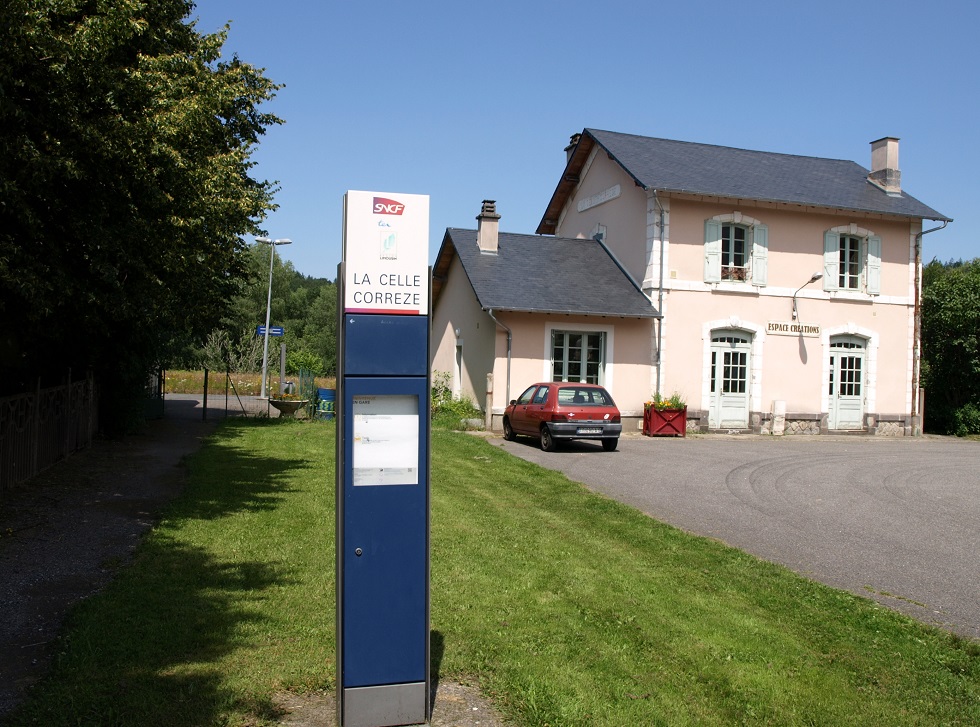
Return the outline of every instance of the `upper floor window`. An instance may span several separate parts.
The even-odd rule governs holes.
[[[746,238],[749,231],[742,225],[722,225],[722,258],[721,279],[745,281],[749,273],[748,258],[746,252]]]
[[[824,289],[831,291],[837,290],[859,292],[875,295],[880,294],[881,256],[881,238],[855,225],[849,225],[831,229],[824,234]]]
[[[768,228],[759,222],[738,213],[728,215],[719,215],[705,222],[705,263],[704,282],[746,282],[758,286],[765,286],[767,281]]]

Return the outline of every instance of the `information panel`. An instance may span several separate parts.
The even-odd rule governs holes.
[[[411,395],[380,395],[376,396],[357,396],[353,398],[353,437],[352,482],[353,486],[378,485],[419,485],[419,433],[420,429],[418,397]]]
[[[430,402],[429,298],[431,285],[428,258],[428,196],[385,192],[348,191],[344,198],[344,258],[338,270],[336,493],[336,594],[337,722],[340,727],[385,727],[428,723],[431,705],[429,592]]]

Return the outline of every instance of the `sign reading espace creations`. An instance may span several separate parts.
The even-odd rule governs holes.
[[[345,197],[344,259],[346,263],[345,286],[345,313],[376,313],[410,315],[428,315],[428,251],[429,197],[425,195],[355,191],[348,191]]]

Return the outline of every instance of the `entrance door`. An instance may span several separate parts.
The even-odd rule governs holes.
[[[711,402],[709,412],[709,427],[716,428],[742,429],[748,427],[749,419],[749,388],[751,339],[747,334],[733,331],[718,331],[712,335],[710,384]]]
[[[864,401],[865,340],[852,336],[842,336],[831,339],[828,391],[829,395],[829,409],[828,428],[846,430],[861,429],[863,425]]]

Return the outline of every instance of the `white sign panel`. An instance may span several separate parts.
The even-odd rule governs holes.
[[[607,189],[602,192],[585,199],[579,201],[577,205],[578,212],[582,212],[611,200],[618,198],[621,193],[621,186],[618,184]]]
[[[418,396],[412,395],[353,396],[353,456],[352,463],[353,485],[417,485],[419,481],[419,405]]]
[[[345,196],[344,213],[344,241],[343,258],[346,264],[345,285],[345,312],[417,315],[427,315],[429,306],[428,269],[429,202],[427,195],[356,191],[348,191]]]
[[[813,337],[821,337],[821,326],[818,324],[810,324],[793,321],[788,322],[778,321],[770,321],[767,326],[766,331],[768,334],[779,335]]]

